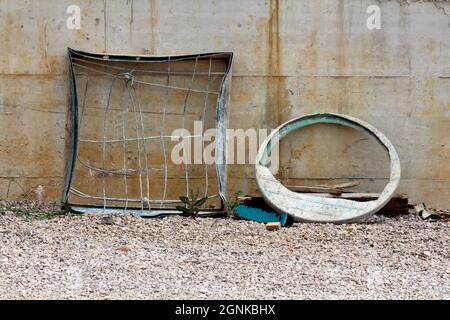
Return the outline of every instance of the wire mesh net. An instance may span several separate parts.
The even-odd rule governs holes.
[[[190,194],[191,190],[209,198],[202,210],[220,209],[225,195],[226,176],[225,171],[225,130],[227,122],[226,104],[229,87],[232,53],[214,53],[183,56],[152,57],[134,56],[108,56],[86,53],[69,49],[70,69],[72,86],[71,99],[71,140],[67,167],[66,184],[63,200],[69,204],[102,208],[120,208],[127,211],[151,212],[155,210],[173,209],[179,202],[179,196]],[[215,147],[212,152],[215,162],[205,161],[204,157],[207,146],[212,143]],[[174,161],[174,157],[182,158],[184,162]],[[204,132],[212,132],[209,136]]]

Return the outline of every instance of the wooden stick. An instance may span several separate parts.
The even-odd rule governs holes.
[[[353,182],[349,182],[341,184],[331,186],[327,185],[311,186],[287,186],[287,188],[294,192],[315,193],[328,193],[338,195],[343,193],[344,192],[349,192],[348,188],[354,187],[360,184],[356,181],[351,181]]]

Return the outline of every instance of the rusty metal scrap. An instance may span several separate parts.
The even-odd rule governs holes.
[[[437,220],[450,220],[450,210],[429,208],[423,203],[422,203],[415,206],[414,207],[415,210],[421,219],[426,220],[436,221]]]
[[[394,195],[399,183],[401,174],[400,161],[397,153],[393,145],[381,132],[371,125],[361,120],[345,115],[330,113],[316,113],[295,118],[281,125],[267,137],[260,147],[255,167],[257,185],[265,200],[271,207],[280,212],[284,212],[292,216],[296,221],[330,223],[349,223],[371,215],[385,206]],[[323,197],[315,195],[294,192],[285,187],[276,179],[267,166],[269,161],[268,159],[273,145],[277,143],[287,135],[301,128],[319,123],[338,124],[356,129],[365,133],[380,143],[387,150],[390,160],[390,177],[389,181],[377,199],[363,202],[344,199]]]
[[[226,196],[226,144],[225,140],[228,117],[227,106],[231,76],[232,52],[221,52],[174,56],[141,56],[96,54],[69,49],[69,72],[71,87],[70,98],[69,143],[70,147],[66,165],[66,177],[62,200],[78,211],[85,212],[84,206],[89,212],[110,213],[130,212],[150,216],[173,211],[180,195],[169,192],[168,181],[174,177],[184,182],[178,192],[188,193],[196,182],[211,201],[221,202],[202,209],[206,211],[218,210]],[[187,128],[196,120],[201,122],[203,130],[216,128],[215,176],[206,163],[196,172],[196,179],[191,179],[193,167],[185,163],[182,175],[170,166],[170,140],[181,136],[171,136],[169,119],[174,123],[180,121],[183,129]],[[184,140],[195,136],[183,135]]]

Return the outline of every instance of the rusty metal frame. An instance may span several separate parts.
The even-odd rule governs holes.
[[[227,112],[231,78],[231,71],[233,52],[218,52],[187,55],[167,56],[127,55],[89,53],[68,48],[69,64],[70,94],[70,99],[68,127],[70,134],[68,143],[69,149],[66,164],[66,170],[64,186],[62,197],[62,202],[71,207],[74,211],[96,213],[124,213],[123,207],[107,206],[105,197],[104,206],[88,205],[80,205],[69,203],[69,194],[72,190],[71,189],[75,167],[77,160],[78,146],[80,142],[80,134],[78,125],[79,121],[79,98],[77,95],[77,84],[75,70],[76,60],[81,61],[95,61],[106,63],[111,61],[118,62],[132,62],[147,63],[168,62],[170,67],[170,61],[195,60],[208,58],[210,59],[221,59],[226,62],[226,70],[222,75],[222,79],[219,92],[214,92],[217,96],[215,116],[215,120],[217,132],[216,139],[216,161],[215,165],[218,184],[218,190],[222,208],[218,209],[205,209],[201,210],[201,214],[207,215],[219,211],[223,211],[223,202],[226,198],[226,156],[227,152],[226,135],[226,130],[228,126],[228,112]],[[134,214],[145,216],[155,216],[163,214],[167,214],[178,213],[174,207],[161,207],[155,210],[136,210],[132,208],[127,208]],[[112,75],[114,77],[122,76],[134,79],[130,73],[123,73]],[[187,94],[196,90],[190,88],[174,88],[174,89],[187,91]],[[167,200],[167,204],[176,203],[174,200]],[[208,88],[203,94],[211,94]],[[170,68],[167,73],[170,78]],[[168,84],[167,88],[172,88]],[[143,198],[140,202],[144,203]]]
[[[302,116],[291,120],[281,125],[268,136],[262,144],[259,150],[255,167],[257,185],[266,202],[275,210],[289,214],[297,221],[327,223],[346,223],[353,222],[371,215],[385,206],[394,194],[400,181],[401,171],[399,157],[393,145],[384,134],[368,123],[350,116],[332,113],[316,113]],[[359,130],[374,139],[385,148],[389,155],[390,161],[390,179],[378,198],[372,201],[360,202],[349,200],[323,197],[293,192],[281,184],[273,175],[267,167],[272,146],[289,134],[304,127],[321,123],[335,124],[349,127]]]

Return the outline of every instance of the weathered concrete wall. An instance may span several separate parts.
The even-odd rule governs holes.
[[[271,128],[295,116],[320,111],[334,111],[358,117],[376,126],[390,138],[398,150],[403,170],[401,189],[415,201],[425,201],[431,205],[450,207],[450,35],[450,4],[446,1],[422,2],[409,1],[279,0],[218,1],[198,0],[106,0],[50,0],[46,1],[0,0],[0,197],[14,198],[23,194],[33,196],[33,189],[40,184],[46,188],[46,199],[58,199],[61,191],[64,163],[64,142],[68,91],[66,50],[68,46],[86,51],[140,54],[145,50],[152,54],[176,54],[209,51],[235,51],[231,104],[231,127]],[[321,150],[312,148],[325,137],[336,138],[332,131],[316,132],[296,145],[285,144],[282,177],[307,183],[333,174],[340,179],[350,178],[383,184],[384,165],[372,159],[370,151],[356,157],[359,137],[345,132],[336,158],[314,155]],[[230,189],[256,192],[252,166],[232,166],[229,173]],[[81,30],[66,29],[66,8],[72,4],[80,5],[82,15]],[[366,9],[372,3],[381,7],[381,30],[369,30],[366,26]],[[306,156],[307,166],[299,158],[303,147],[312,151]],[[361,168],[373,168],[367,172]]]

